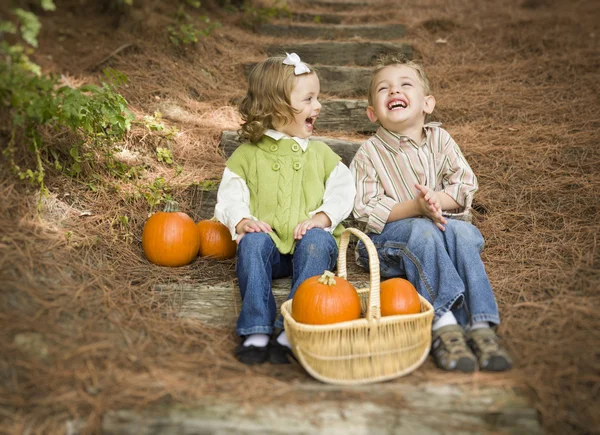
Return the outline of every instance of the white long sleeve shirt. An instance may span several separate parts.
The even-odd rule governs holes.
[[[225,168],[217,195],[217,203],[215,207],[215,217],[229,228],[233,240],[237,240],[236,225],[243,219],[259,220],[250,213],[250,193],[246,182],[239,176],[229,169]],[[324,212],[331,221],[332,225],[324,230],[332,232],[340,222],[351,214],[356,191],[353,178],[347,166],[340,161],[330,175],[326,182],[322,205],[308,214],[311,218],[319,212]],[[273,130],[267,130],[266,135],[276,140],[287,137],[284,133]],[[308,147],[309,139],[292,137],[299,145],[304,153]]]

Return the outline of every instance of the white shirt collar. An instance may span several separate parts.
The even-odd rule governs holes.
[[[265,135],[266,135],[277,141],[284,137],[293,139],[295,141],[299,144],[303,151],[304,153],[306,150],[308,145],[309,139],[309,138],[290,137],[284,133],[272,129],[268,129],[265,133]]]

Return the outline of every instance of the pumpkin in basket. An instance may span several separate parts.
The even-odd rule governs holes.
[[[211,257],[219,260],[232,258],[236,255],[237,244],[232,239],[229,229],[213,217],[211,220],[201,220],[197,225],[199,232],[199,255]]]
[[[413,285],[407,280],[402,278],[392,278],[380,283],[380,297],[381,315],[385,316],[403,314],[415,314],[421,312],[420,305],[420,299],[417,291]]]
[[[360,298],[356,290],[347,280],[335,276],[331,271],[326,271],[320,276],[314,276],[304,281],[296,290],[292,303],[292,316],[296,322],[315,325],[329,324],[359,319],[361,312]]]
[[[166,201],[164,211],[153,214],[145,223],[142,235],[142,245],[145,255],[149,261],[158,265],[175,267],[189,264],[196,258],[199,248],[199,240],[198,229],[193,219],[183,212],[179,212],[179,205],[174,201]]]

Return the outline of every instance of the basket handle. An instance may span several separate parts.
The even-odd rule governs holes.
[[[346,228],[342,234],[340,243],[337,268],[338,268],[338,276],[347,280],[347,267],[346,263],[348,247],[351,233],[353,234],[364,243],[368,253],[369,259],[370,281],[369,302],[367,308],[366,316],[367,320],[378,319],[381,317],[380,301],[380,277],[379,260],[375,246],[367,235],[359,230],[354,228]]]

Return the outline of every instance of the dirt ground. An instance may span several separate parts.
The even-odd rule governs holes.
[[[13,177],[0,157],[0,394],[0,427],[7,433],[63,433],[66,420],[84,419],[88,433],[96,432],[106,411],[127,408],[141,409],[157,403],[189,403],[208,394],[243,403],[296,400],[285,395],[286,383],[305,374],[283,369],[247,368],[233,359],[234,332],[178,318],[173,307],[176,294],[158,296],[152,289],[159,283],[234,279],[234,260],[220,262],[198,259],[188,266],[173,269],[156,267],[145,260],[141,247],[141,230],[150,210],[147,200],[132,193],[161,176],[185,211],[197,220],[194,184],[219,178],[225,162],[218,148],[220,131],[237,129],[239,121],[233,101],[244,94],[243,63],[263,59],[262,46],[275,41],[241,25],[246,16],[207,2],[193,16],[205,14],[222,25],[191,47],[176,48],[169,42],[166,27],[171,24],[178,5],[159,1],[135,2],[124,14],[101,10],[94,1],[57,0],[57,11],[42,13],[42,43],[33,57],[45,72],[59,74],[65,84],[99,83],[102,68],[110,67],[127,74],[130,83],[121,90],[139,119],[161,111],[166,125],[179,131],[169,145],[180,171],[155,159],[154,148],[165,141],[136,123],[122,145],[128,161],[146,164],[143,176],[134,182],[91,173],[84,180],[49,171],[47,183],[50,193],[37,213],[38,192]],[[499,331],[516,362],[510,374],[464,376],[441,373],[428,363],[417,373],[397,381],[527,385],[547,433],[598,433],[600,421],[597,410],[600,381],[599,259],[600,169],[599,129],[600,5],[597,1],[521,0],[476,1],[458,0],[408,0],[396,7],[394,2],[374,2],[368,11],[345,12],[347,22],[400,22],[408,27],[405,41],[414,45],[417,59],[427,68],[437,101],[436,116],[457,141],[479,178],[475,222],[487,240],[484,260],[498,300],[503,321]],[[42,137],[58,148],[68,148],[73,135],[46,131]],[[0,145],[7,141],[10,123],[5,107],[0,118]],[[265,398],[264,389],[281,392]]]

